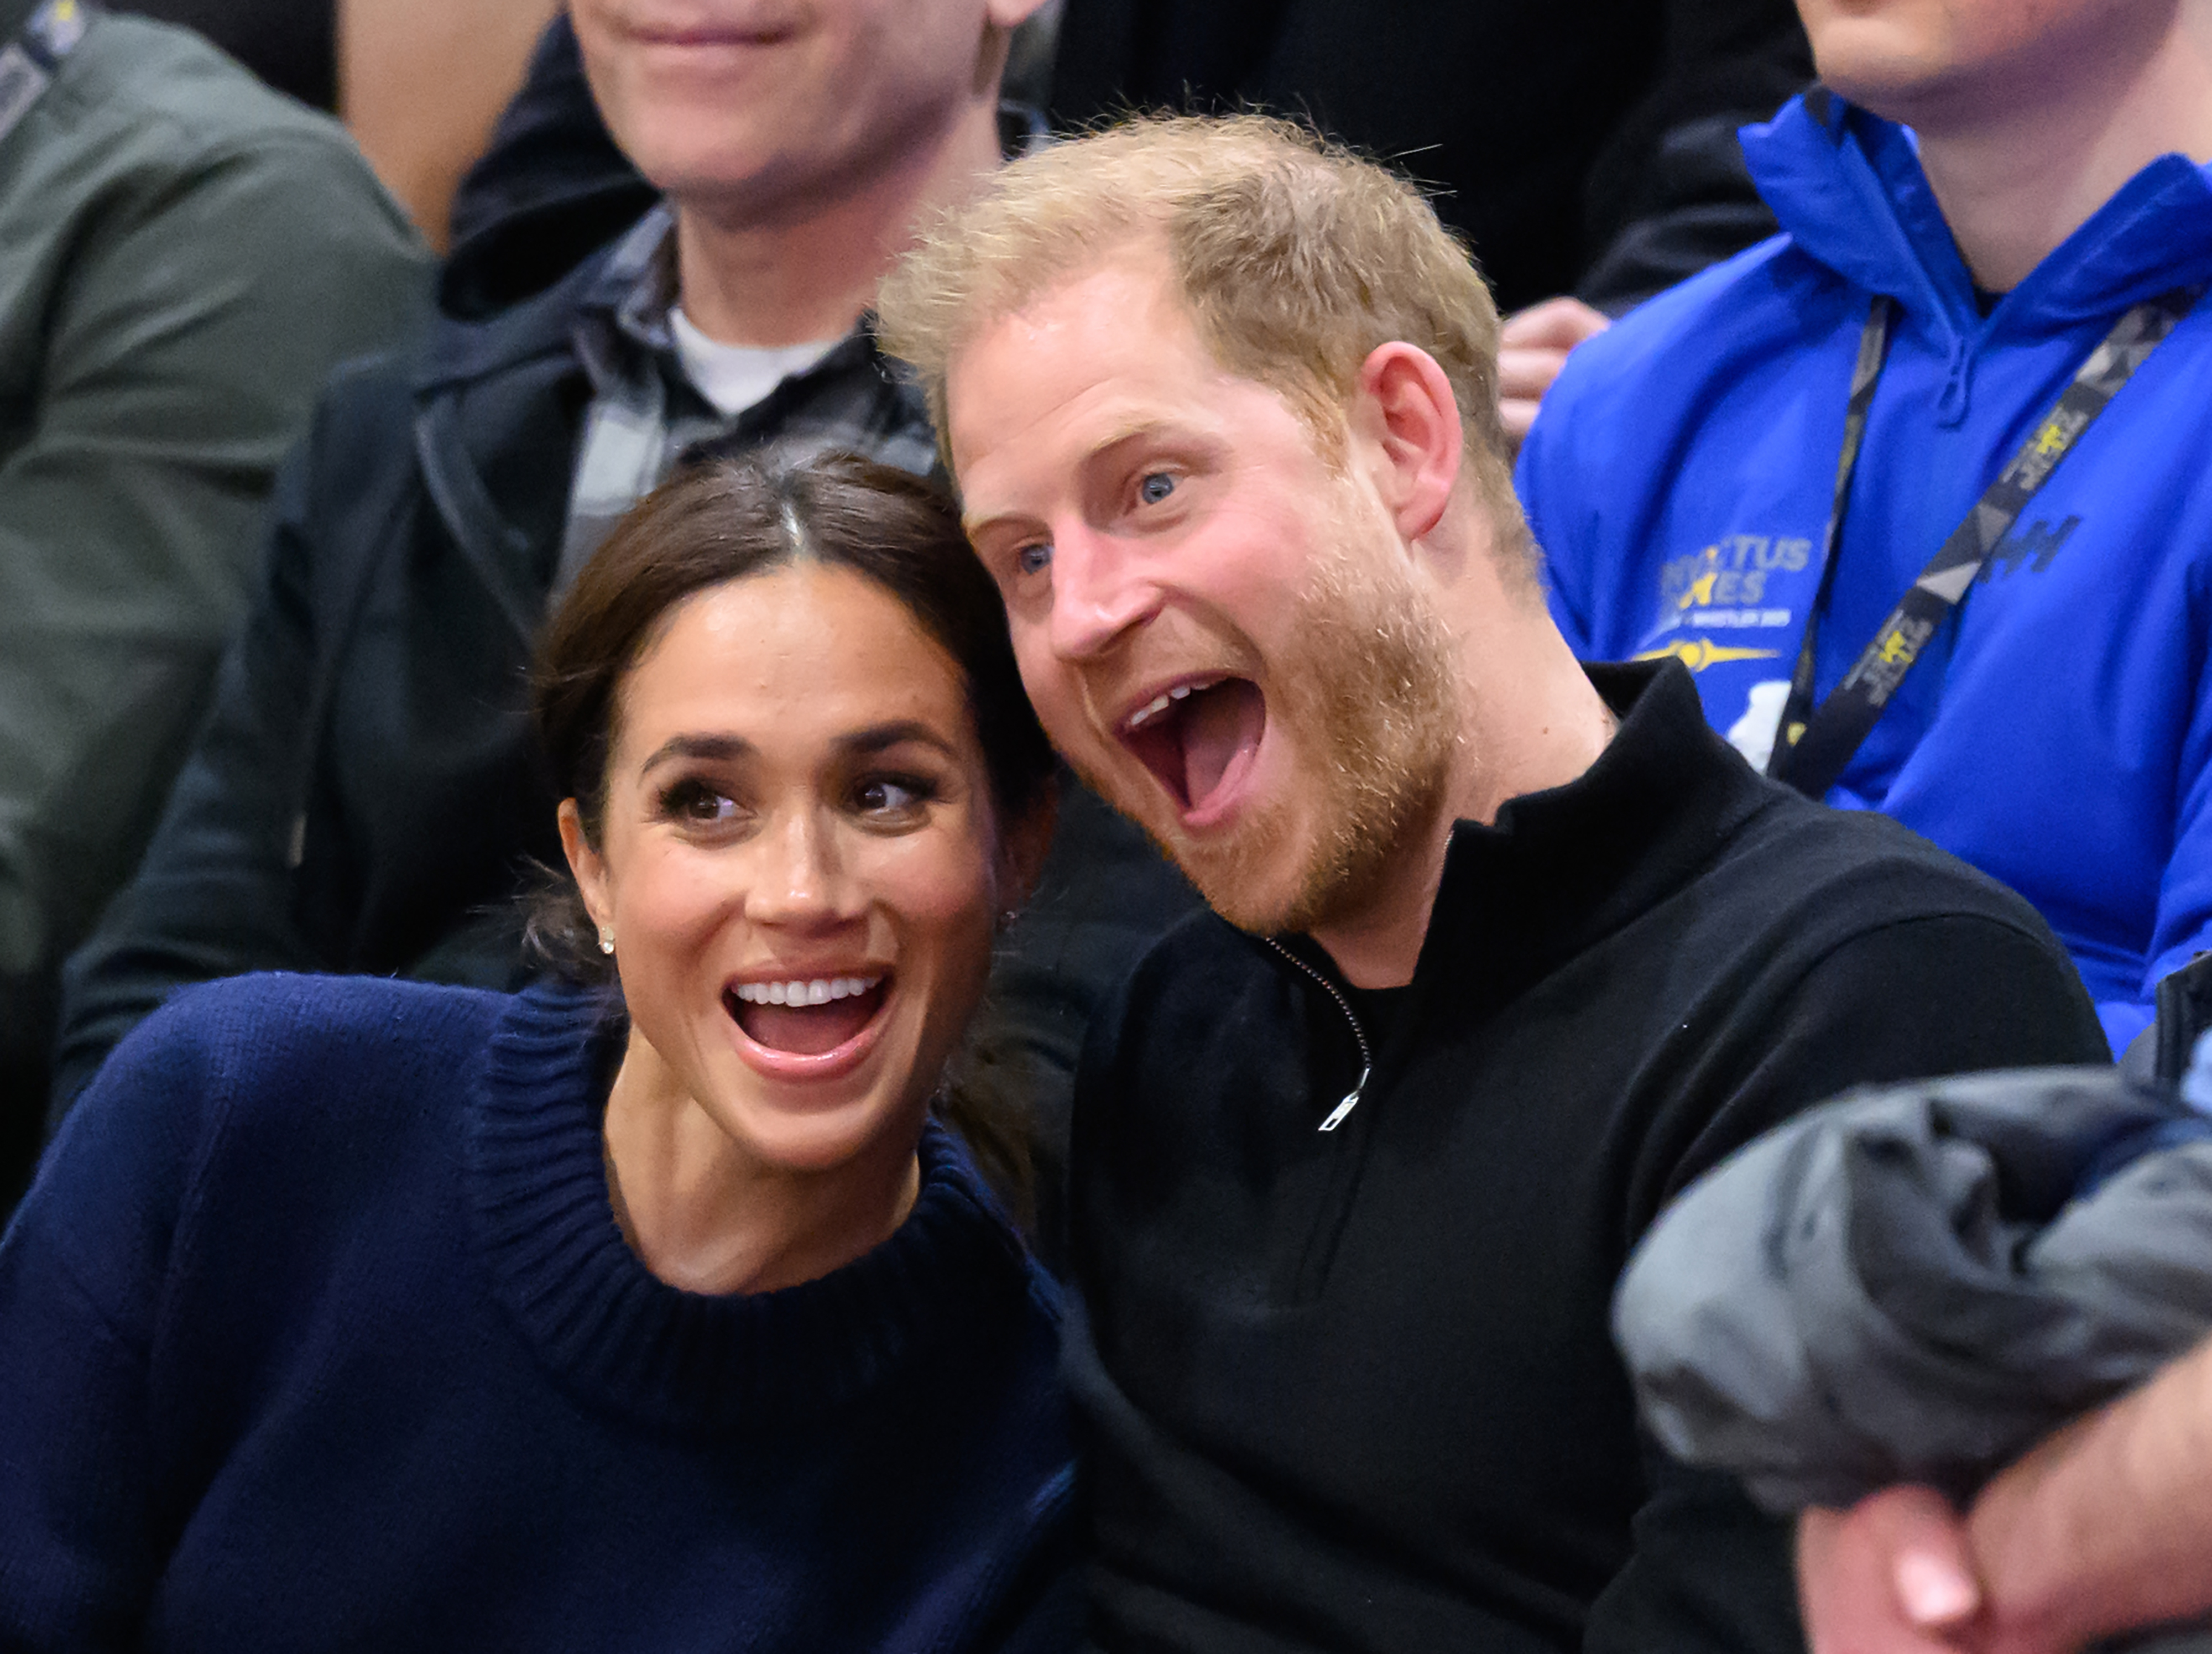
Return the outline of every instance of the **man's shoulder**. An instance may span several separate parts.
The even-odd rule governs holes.
[[[73,135],[123,145],[146,167],[187,176],[220,165],[292,171],[379,202],[397,229],[405,223],[340,123],[271,89],[246,68],[190,29],[131,15],[100,13],[65,64],[53,94],[74,112]]]
[[[1749,446],[1772,418],[1771,396],[1802,398],[1808,362],[1832,363],[1840,398],[1869,300],[1838,275],[1778,235],[1652,298],[1574,350],[1544,399],[1516,469],[1516,488],[1545,554],[1572,576],[1589,560],[1630,555],[1647,527],[1647,509],[1681,484],[1681,457],[1686,445]]]
[[[1723,903],[1790,917],[1778,922],[1813,927],[1813,934],[1841,939],[1916,919],[1972,918],[2007,927],[2047,945],[2060,961],[2064,952],[2038,911],[2019,894],[1886,815],[1873,811],[1835,809],[1813,801],[1778,783],[1760,781],[1767,796],[1700,876],[1701,895],[1718,897]]]
[[[1633,406],[1636,398],[1622,383],[1662,374],[1677,378],[1686,368],[1708,376],[1735,357],[1751,352],[1804,348],[1803,305],[1811,297],[1841,294],[1847,286],[1835,272],[1802,253],[1785,234],[1768,239],[1651,297],[1573,351],[1545,401],[1537,428],[1559,408]]]
[[[1685,997],[1729,1065],[1757,1076],[1745,1085],[1763,1097],[1753,1116],[1775,1117],[1856,1084],[1992,1067],[2100,1061],[2106,1049],[2093,1008],[2067,952],[2039,913],[2015,892],[1883,815],[1827,808],[1762,780],[1771,796],[1668,909],[1682,919],[1664,938]]]

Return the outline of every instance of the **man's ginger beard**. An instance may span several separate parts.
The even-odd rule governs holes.
[[[1264,690],[1269,729],[1295,740],[1297,764],[1279,784],[1313,789],[1304,843],[1297,842],[1298,799],[1279,796],[1250,807],[1227,833],[1194,841],[1174,823],[1161,830],[1164,800],[1157,783],[1144,780],[1142,800],[1116,795],[1115,782],[1085,772],[1084,780],[1139,822],[1224,919],[1257,935],[1309,931],[1358,912],[1372,899],[1401,853],[1432,824],[1443,804],[1462,723],[1455,641],[1427,594],[1401,564],[1359,558],[1346,549],[1340,527],[1303,597],[1292,635],[1300,647],[1296,658],[1271,661]]]

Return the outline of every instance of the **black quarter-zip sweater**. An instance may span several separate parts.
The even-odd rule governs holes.
[[[1150,953],[1092,1037],[1078,1086],[1073,1166],[1074,1263],[1083,1298],[1069,1368],[1093,1454],[1093,1640],[1110,1651],[1454,1651],[1792,1649],[1799,1645],[1784,1531],[1759,1517],[1731,1486],[1650,1457],[1607,1329],[1607,1303],[1627,1252],[1667,1199],[1719,1157],[1786,1116],[1857,1083],[2006,1066],[2106,1061],[2100,1028],[2063,951],[2025,902],[1887,819],[1820,808],[1757,775],[1706,727],[1688,673],[1671,664],[1590,669],[1622,724],[1596,764],[1572,784],[1509,802],[1494,825],[1458,824],[1413,982],[1392,1000],[1361,1098],[1334,1131],[1317,1130],[1357,1079],[1362,1059],[1328,956],[1302,938],[1280,949],[1202,913]]]

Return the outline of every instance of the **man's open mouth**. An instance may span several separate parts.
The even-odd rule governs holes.
[[[749,1038],[767,1050],[812,1057],[833,1051],[858,1036],[881,1011],[887,995],[890,976],[885,973],[742,982],[725,989],[724,1006]]]
[[[1226,799],[1250,767],[1266,728],[1265,701],[1256,684],[1243,678],[1224,676],[1186,681],[1164,689],[1121,721],[1120,738],[1159,780],[1185,817],[1203,817],[1213,802]]]

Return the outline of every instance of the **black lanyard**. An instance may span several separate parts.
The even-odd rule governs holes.
[[[4,138],[38,101],[50,84],[61,63],[82,39],[92,10],[86,0],[46,0],[27,21],[17,36],[0,49],[0,138]]]
[[[1875,299],[1863,331],[1851,385],[1832,510],[1823,535],[1821,573],[1767,771],[1814,800],[1824,797],[1872,729],[1941,622],[1959,604],[2044,483],[2125,383],[2194,305],[2202,287],[2174,289],[2130,308],[2081,365],[2066,389],[1905,593],[1840,682],[1814,708],[1813,695],[1817,636],[1831,599],[1849,493],[1898,307],[1886,295]]]

